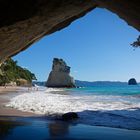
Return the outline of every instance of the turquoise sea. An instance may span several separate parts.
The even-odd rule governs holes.
[[[78,88],[68,89],[69,90],[76,93],[80,94],[91,95],[114,95],[112,96],[118,95],[122,96],[133,95],[131,96],[136,95],[140,95],[140,85],[131,85],[123,84],[117,85],[111,84],[113,85],[106,85],[102,86],[98,85],[97,87],[97,85],[90,87],[82,87]]]

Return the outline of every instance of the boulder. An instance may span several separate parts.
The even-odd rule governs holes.
[[[130,80],[129,78],[128,85],[137,85],[137,80],[136,82],[135,78],[131,78]]]
[[[73,78],[73,77],[70,76],[70,68],[63,59],[54,58],[53,61],[52,71],[50,73],[47,81],[46,84],[47,87],[58,87],[56,88],[61,87],[59,88],[63,87],[61,88],[65,87],[70,88],[75,87],[75,82]]]
[[[5,84],[5,86],[16,86],[17,85],[16,82],[11,81],[11,82]]]
[[[62,120],[65,121],[69,121],[74,120],[79,118],[77,113],[73,112],[69,112],[62,115]]]

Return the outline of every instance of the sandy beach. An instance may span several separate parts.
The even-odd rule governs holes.
[[[0,89],[0,116],[20,116],[24,117],[22,116],[26,117],[33,116],[36,114],[28,112],[24,112],[17,110],[13,108],[9,108],[4,106],[8,101],[9,103],[9,101],[12,95],[13,96],[17,94],[21,94],[26,91],[28,92],[28,88],[24,88],[24,91],[23,88],[15,86],[12,87],[12,86],[5,87],[7,88],[1,86]]]

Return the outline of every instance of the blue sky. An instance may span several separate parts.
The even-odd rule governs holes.
[[[128,26],[126,22],[121,19],[116,15],[104,9],[97,8],[83,17],[75,21],[69,26],[65,28],[50,35],[46,36],[34,44],[29,48],[14,57],[14,60],[18,60],[18,64],[31,70],[36,76],[38,80],[42,81],[47,80],[50,71],[51,71],[53,57],[63,58],[70,67],[71,65],[71,74],[75,79],[91,81],[102,81],[106,80],[115,81],[128,81],[128,78],[135,77],[137,81],[140,81],[140,71],[139,67],[140,63],[140,49],[134,49],[129,45],[134,41],[135,41],[139,34],[137,30],[130,26]]]

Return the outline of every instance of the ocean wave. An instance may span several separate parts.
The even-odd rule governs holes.
[[[46,88],[45,92],[53,92],[60,91],[64,91],[64,89],[62,88]]]
[[[55,94],[49,93],[53,91],[54,91],[54,89],[50,89],[49,88],[47,92],[41,92],[41,91],[22,94],[15,97],[11,99],[11,101],[5,106],[15,108],[22,111],[33,112],[37,114],[41,114],[50,115],[58,114],[58,115],[69,112],[76,112],[78,113],[80,117],[79,121],[83,123],[91,124],[92,125],[96,125],[109,126],[126,128],[131,129],[140,129],[140,104],[137,99],[137,98],[129,96],[130,97],[114,96],[107,96],[87,95],[83,96],[77,95],[69,95]]]
[[[134,130],[140,130],[140,119],[138,119],[131,117],[131,115],[127,117],[123,115],[119,114],[119,110],[118,112],[116,111],[102,111],[104,112],[100,111],[95,111],[85,110],[87,111],[79,112],[79,113],[81,117],[78,121],[77,123],[87,124],[89,125],[104,126],[109,127],[122,128]],[[123,110],[123,112],[128,114],[130,112],[127,110]],[[136,111],[132,112],[135,113],[135,112]],[[135,116],[137,114],[136,112]]]

